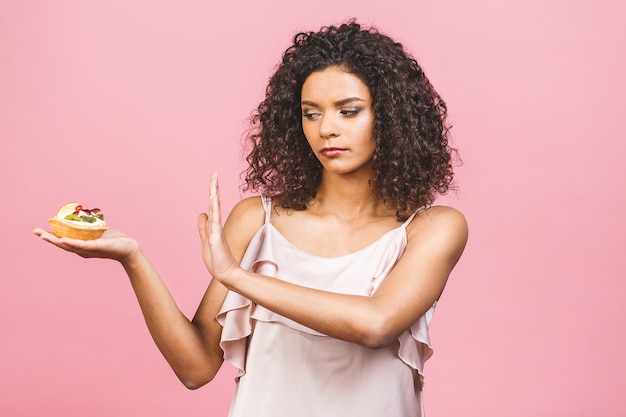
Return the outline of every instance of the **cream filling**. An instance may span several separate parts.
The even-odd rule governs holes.
[[[106,221],[100,219],[96,217],[95,218],[95,222],[77,221],[75,220],[65,219],[65,216],[59,216],[58,219],[61,220],[82,226],[93,227],[98,227],[107,226]],[[81,210],[78,214],[78,216],[87,216],[89,215],[85,212]]]

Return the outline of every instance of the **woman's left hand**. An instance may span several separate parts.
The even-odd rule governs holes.
[[[213,173],[210,182],[209,205],[208,213],[201,213],[198,218],[198,228],[202,246],[202,253],[204,262],[208,270],[214,278],[225,285],[231,275],[240,268],[233,255],[225,238],[221,221],[221,212],[218,179],[217,173]]]

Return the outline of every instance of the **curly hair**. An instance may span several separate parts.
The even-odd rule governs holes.
[[[433,202],[437,194],[445,194],[453,185],[452,154],[457,151],[448,144],[447,106],[435,90],[417,62],[400,44],[372,27],[364,28],[353,20],[338,26],[323,27],[317,32],[303,32],[295,35],[292,45],[284,52],[281,62],[267,85],[265,98],[252,114],[250,128],[247,135],[249,153],[246,158],[249,166],[245,172],[245,190],[258,191],[272,197],[279,196],[280,206],[287,209],[304,210],[315,195],[322,176],[322,166],[309,146],[302,129],[301,92],[303,83],[311,73],[330,67],[340,67],[360,78],[370,90],[375,118],[373,133],[377,145],[373,158],[373,175],[370,185],[374,194],[381,198],[387,207],[395,209],[398,220],[402,221],[418,208]]]

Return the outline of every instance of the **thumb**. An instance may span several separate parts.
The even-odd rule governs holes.
[[[205,213],[200,213],[198,217],[198,229],[199,235],[201,240],[204,241],[207,239],[207,229],[208,215]]]

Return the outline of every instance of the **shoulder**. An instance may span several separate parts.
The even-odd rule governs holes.
[[[458,210],[448,206],[439,205],[437,206],[432,206],[416,215],[412,222],[407,226],[407,233],[408,243],[413,246],[428,247],[428,251],[438,252],[442,255],[446,255],[458,260],[464,249],[468,239],[469,230],[467,221],[464,215]]]
[[[257,231],[263,226],[265,219],[265,213],[262,202],[261,197],[256,196],[246,198],[238,202],[231,211],[224,225],[224,232],[230,245],[237,246],[243,245],[245,248],[249,242]]]
[[[235,204],[230,213],[226,222],[231,226],[235,226],[238,228],[249,229],[247,228],[258,229],[264,223],[265,213],[262,201],[260,196],[256,196],[252,197],[249,197],[242,200]]]
[[[468,228],[465,216],[458,210],[452,207],[443,205],[433,205],[419,212],[410,226],[427,227],[447,227],[458,228],[467,230]]]

